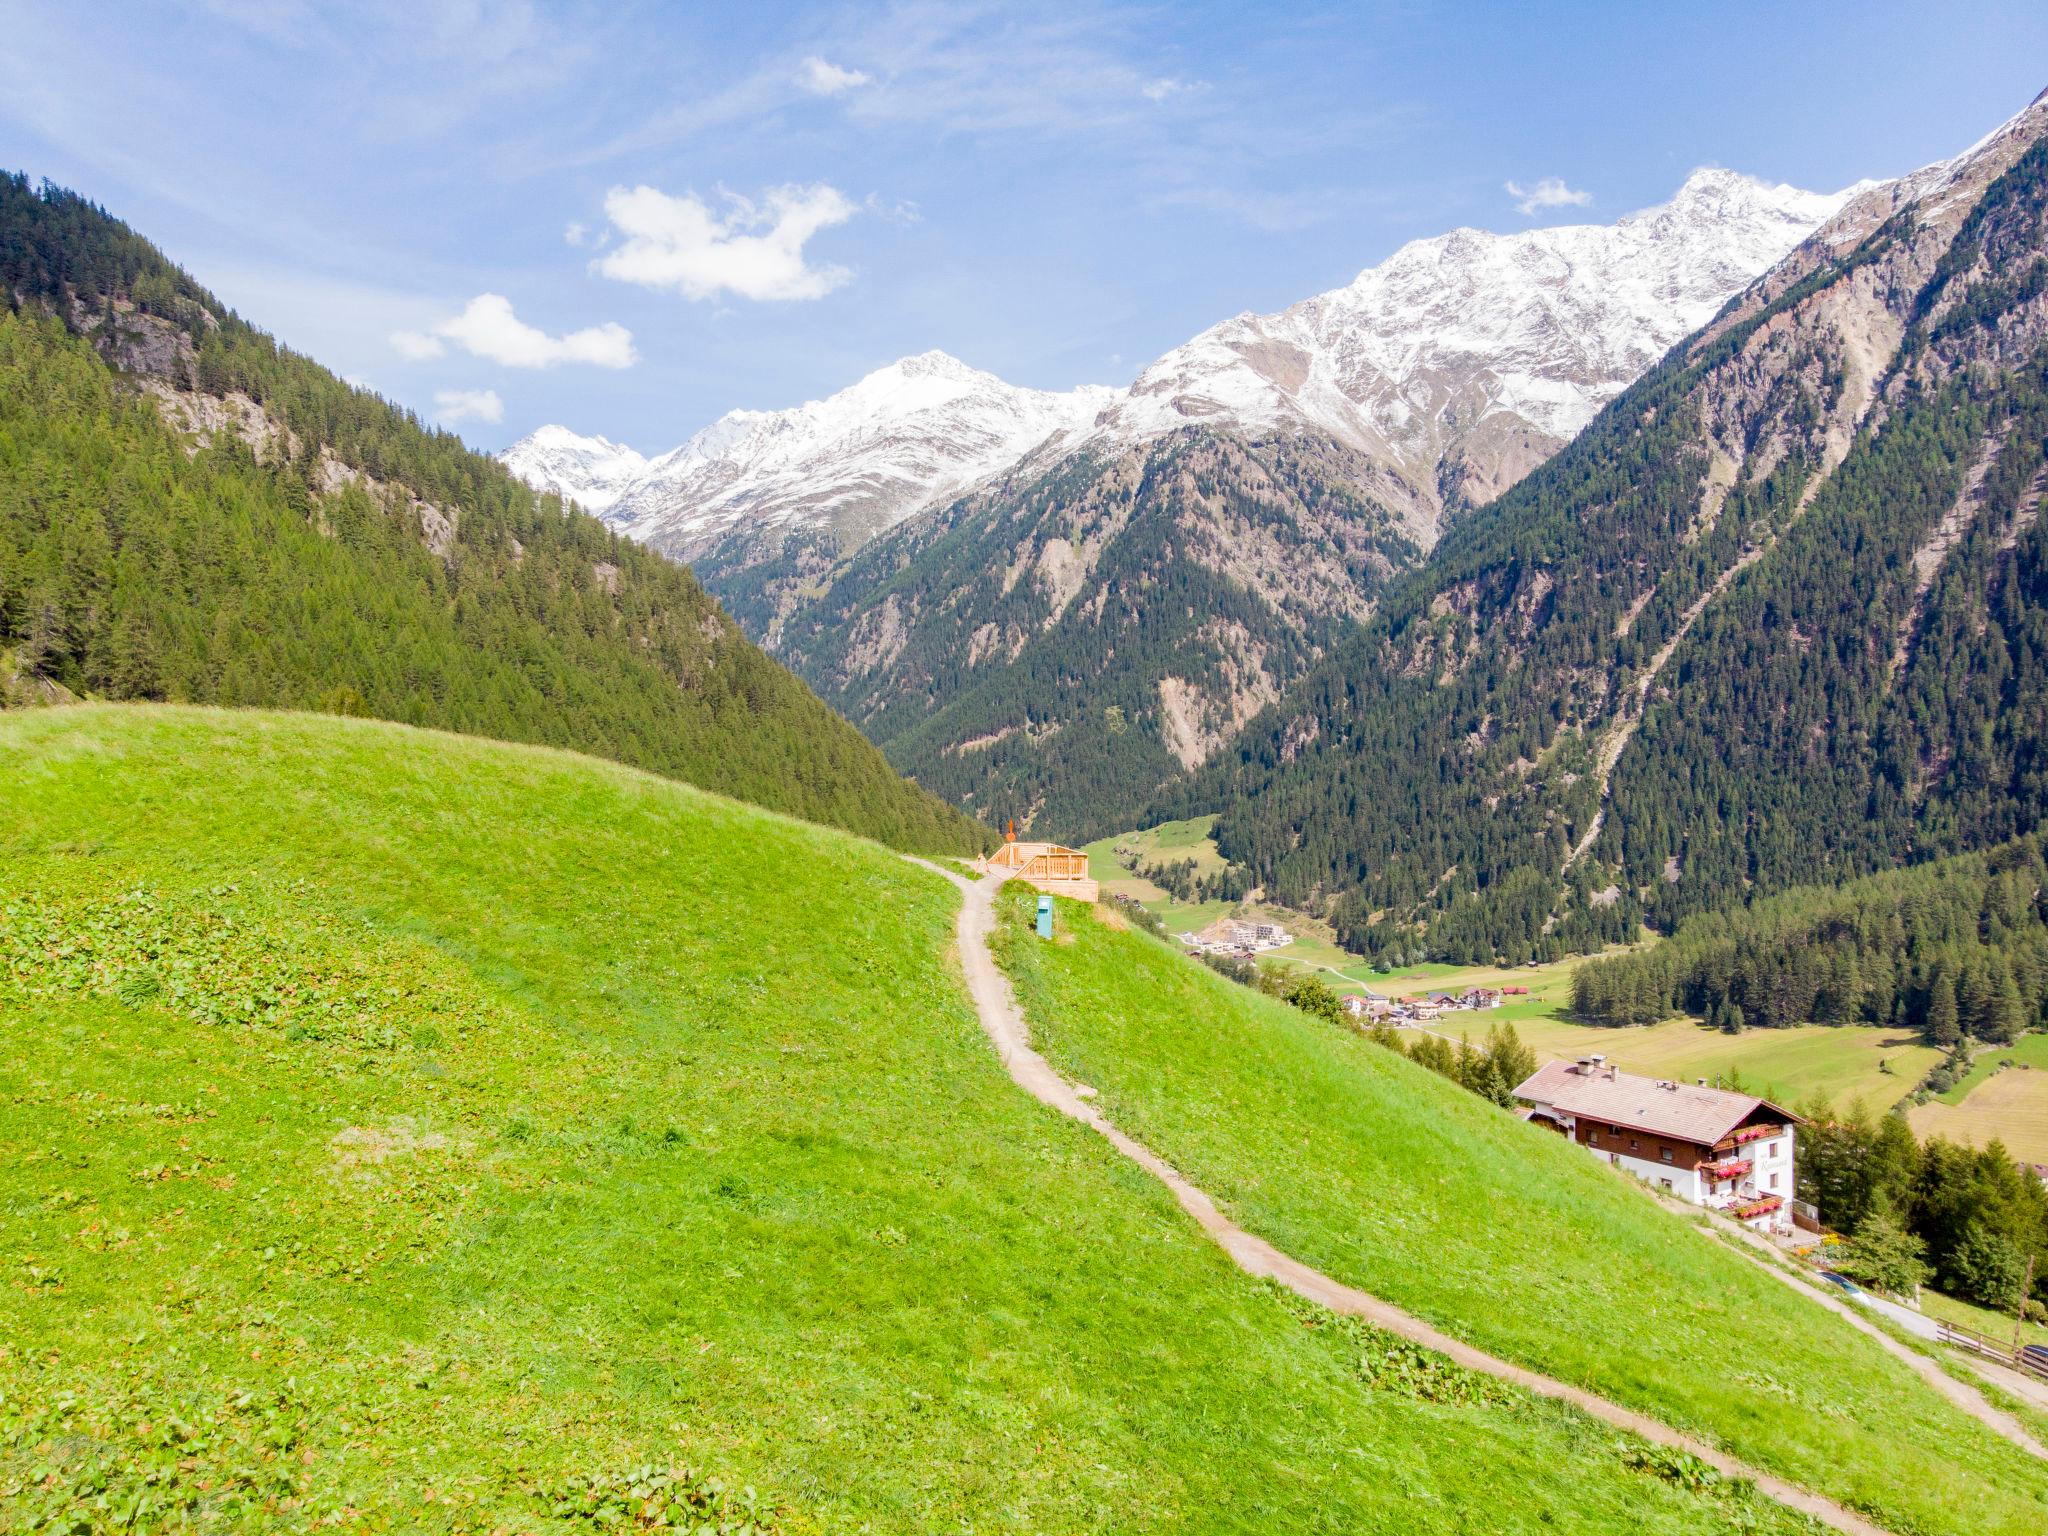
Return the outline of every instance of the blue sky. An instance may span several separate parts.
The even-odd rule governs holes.
[[[1022,384],[1123,383],[1150,358],[1233,312],[1273,309],[1346,280],[1408,240],[1464,224],[1499,230],[1613,217],[1667,197],[1691,167],[1712,163],[1821,190],[1904,171],[1961,149],[2048,86],[2048,6],[1981,0],[1966,16],[1923,4],[1007,5],[549,4],[519,0],[0,1],[0,163],[75,187],[129,220],[249,317],[325,363],[495,449],[547,420],[661,451],[732,406],[776,408],[828,393],[895,357],[937,346]],[[1555,180],[1562,192],[1525,214],[1529,191]]]

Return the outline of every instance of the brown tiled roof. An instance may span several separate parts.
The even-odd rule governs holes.
[[[1605,1066],[1584,1070],[1571,1063],[1555,1062],[1542,1067],[1515,1090],[1517,1098],[1552,1106],[1564,1113],[1710,1147],[1725,1137],[1761,1106],[1791,1123],[1798,1117],[1755,1096],[1622,1073]]]

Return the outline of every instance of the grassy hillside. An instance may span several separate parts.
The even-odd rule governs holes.
[[[134,232],[73,194],[0,175],[0,651],[13,650],[12,674],[83,696],[326,709],[589,751],[906,847],[968,851],[991,840],[985,830],[897,776],[873,746],[744,638],[688,572],[526,487],[495,461],[278,345],[229,311]],[[0,701],[32,692],[16,678]]]
[[[1069,943],[1046,945],[1028,937],[1023,900],[1013,899],[1000,938],[1038,1045],[1064,1070],[1098,1088],[1106,1111],[1208,1191],[1244,1225],[1328,1273],[1381,1295],[1490,1350],[1587,1386],[1718,1441],[1734,1453],[1865,1510],[1891,1530],[1976,1536],[2038,1532],[2048,1520],[2048,1469],[1956,1412],[1865,1339],[1692,1229],[1574,1147],[1531,1127],[1354,1035],[1225,982],[1136,931],[1115,931],[1072,904],[1060,909]]]
[[[1098,1137],[1032,1104],[1006,1080],[947,962],[954,893],[871,845],[601,761],[364,721],[162,707],[85,707],[0,716],[0,1464],[0,1528],[114,1528],[140,1498],[143,1528],[562,1532],[630,1521],[652,1483],[629,1469],[676,1462],[779,1507],[776,1529],[807,1532],[1788,1532],[1791,1521],[1592,1425],[1290,1305],[1241,1275]]]

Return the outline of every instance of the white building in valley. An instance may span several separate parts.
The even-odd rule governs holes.
[[[1516,1098],[1528,1106],[1528,1119],[1557,1131],[1606,1161],[1690,1202],[1716,1208],[1762,1231],[1791,1230],[1797,1115],[1752,1095],[1622,1073],[1596,1054],[1573,1063],[1549,1063],[1516,1088]]]

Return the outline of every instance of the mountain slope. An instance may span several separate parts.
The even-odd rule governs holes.
[[[753,630],[926,786],[992,816],[1018,815],[1077,839],[1127,826],[1155,793],[1204,763],[1318,661],[1348,626],[1370,615],[1387,579],[1417,564],[1448,517],[1519,479],[1668,347],[1843,202],[1720,172],[1697,172],[1670,203],[1615,223],[1496,236],[1468,230],[1410,245],[1348,286],[1271,316],[1241,316],[1166,356],[1080,432],[1054,438],[974,496],[888,531],[838,571],[820,557],[739,574],[715,561],[699,568]]]
[[[1041,1111],[1008,1082],[946,961],[955,900],[945,883],[863,843],[595,760],[366,722],[240,712],[106,707],[0,717],[0,825],[0,1201],[8,1212],[10,1282],[0,1301],[0,1478],[10,1520],[118,1529],[139,1493],[153,1524],[544,1533],[633,1528],[657,1482],[634,1469],[679,1464],[774,1507],[770,1532],[1382,1531],[1796,1536],[1804,1527],[1735,1488],[1685,1486],[1685,1471],[1571,1412],[1470,1380],[1433,1357],[1280,1305],[1088,1130]],[[1958,1423],[1942,1488],[1996,1513],[2031,1485],[2024,1470],[1981,1484],[1977,1438]],[[1468,1134],[1494,1111],[1417,1069],[1388,1101]],[[1562,1199],[1612,1199],[1597,1168],[1558,1169]],[[1695,1247],[1699,1239],[1644,1208],[1634,1219]]]
[[[1196,767],[1318,659],[1347,625],[1366,616],[1387,577],[1414,564],[1421,552],[1390,515],[1351,488],[1364,469],[1357,456],[1317,438],[1257,441],[1190,429],[1102,459],[1081,453],[995,484],[868,547],[820,597],[799,609],[772,634],[774,649],[889,752],[892,761],[928,787],[998,823],[1010,817],[1076,841],[1113,830],[1166,783]]]
[[[132,232],[75,196],[11,177],[0,185],[0,560],[0,649],[14,648],[16,668],[79,694],[333,708],[484,734],[580,747],[911,847],[975,847],[986,834],[894,774],[868,744],[744,638],[691,575],[553,500],[544,502],[495,463],[284,349],[228,312]]]
[[[2042,193],[2048,106],[2038,102],[1963,156],[1859,197],[1517,489],[1450,533],[1432,561],[1185,800],[1221,810],[1218,841],[1287,900],[1341,899],[1334,914],[1347,941],[1372,951],[1518,958],[1630,933],[1641,915],[1662,921],[1744,893],[2013,835],[2034,825],[2045,798],[2031,759],[2040,728],[2042,342],[2048,331]]]
[[[1502,235],[1466,228],[1409,244],[1347,285],[1268,316],[1245,314],[1205,332],[1147,368],[1097,430],[1124,439],[1179,429],[1192,419],[1254,435],[1280,430],[1321,432],[1364,455],[1388,478],[1380,494],[1427,544],[1448,513],[1491,500],[1578,432],[1602,406],[1863,188],[1825,196],[1703,169],[1689,177],[1671,201],[1603,226],[1561,226]]]
[[[1413,1311],[1459,1338],[1703,1433],[1737,1455],[1870,1514],[1884,1529],[1977,1536],[2035,1531],[2048,1507],[2048,1466],[1957,1411],[1869,1340],[1650,1197],[1584,1150],[1469,1095],[1440,1097],[1424,1070],[1362,1036],[1215,976],[1165,945],[1070,902],[1059,903],[1063,945],[1036,941],[1026,893],[1011,892],[1000,952],[1039,1047],[1068,1079],[1090,1083],[1108,1117],[1206,1190],[1241,1225],[1329,1275]]]

